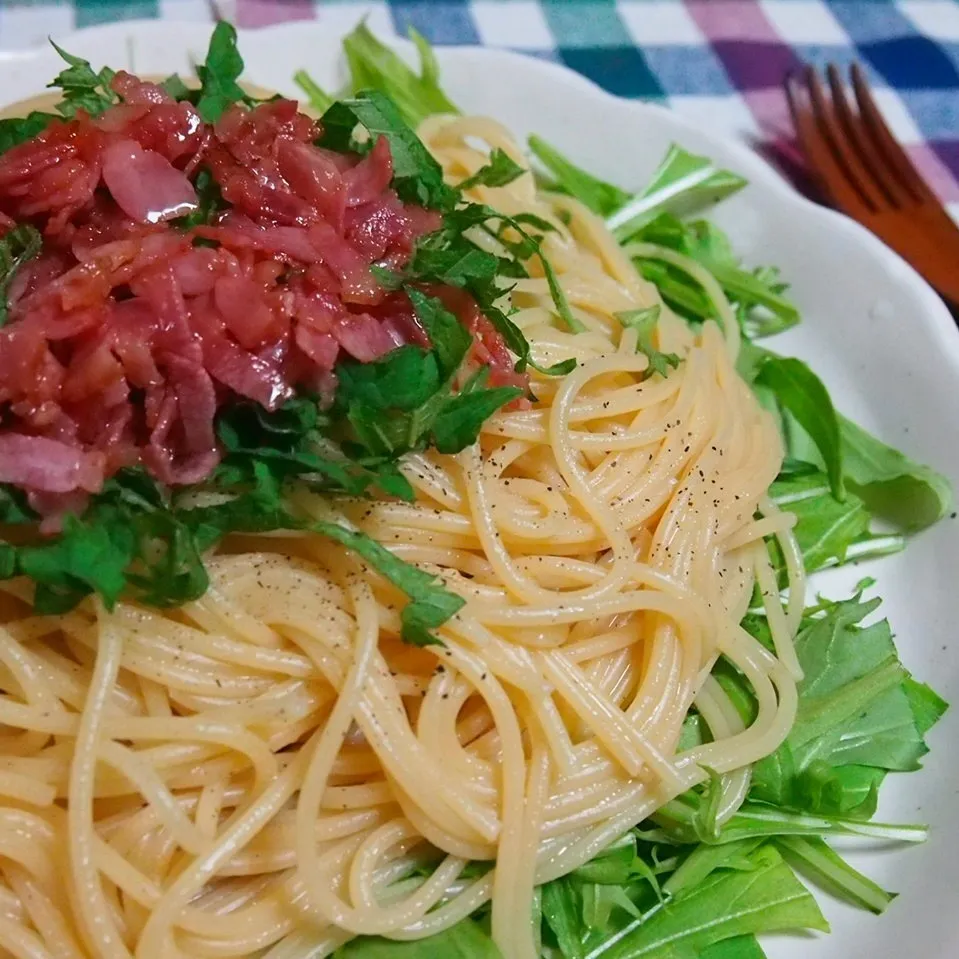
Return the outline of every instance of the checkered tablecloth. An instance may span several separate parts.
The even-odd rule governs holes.
[[[959,202],[959,0],[378,0],[4,0],[0,0],[0,49],[21,49],[80,27],[129,18],[157,18],[210,21],[216,14],[248,27],[295,19],[316,18],[338,24],[366,13],[374,29],[404,33],[411,24],[435,44],[480,44],[510,48],[561,62],[622,96],[664,100],[683,113],[764,144],[788,144],[791,134],[780,82],[788,71],[803,62],[844,64],[858,58],[870,70],[884,115],[929,182],[954,210]]]

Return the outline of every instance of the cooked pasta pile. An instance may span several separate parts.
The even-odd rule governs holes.
[[[297,493],[297,509],[356,525],[406,559],[440,574],[468,605],[438,631],[442,644],[418,649],[399,641],[400,593],[341,548],[310,534],[235,539],[208,563],[213,586],[202,599],[167,612],[122,602],[111,613],[90,601],[62,618],[29,612],[27,584],[11,581],[0,655],[0,939],[11,956],[35,958],[322,957],[358,933],[412,940],[438,932],[492,900],[492,936],[506,959],[536,959],[532,904],[536,885],[577,868],[667,801],[716,772],[722,775],[721,821],[733,813],[749,788],[750,764],[778,748],[794,720],[799,667],[791,645],[803,607],[802,564],[790,535],[790,518],[766,499],[783,457],[778,429],[734,370],[738,326],[730,311],[694,333],[663,306],[657,347],[682,359],[667,377],[654,374],[615,314],[661,303],[598,219],[572,199],[538,192],[529,173],[501,188],[477,187],[470,196],[508,214],[533,213],[555,225],[543,245],[584,333],[561,329],[541,266],[534,258],[508,297],[540,364],[576,357],[576,370],[563,378],[533,377],[535,404],[488,420],[479,443],[454,457],[432,452],[409,457],[403,470],[418,491],[417,503],[332,501]],[[507,131],[490,119],[431,118],[419,132],[453,184],[476,172],[493,146],[526,163]],[[742,671],[756,694],[759,715],[748,729],[710,671],[721,654]],[[775,656],[739,626],[757,585],[774,635]],[[683,721],[695,704],[715,741],[677,754]],[[766,538],[778,537],[789,571],[790,601],[782,606]]]

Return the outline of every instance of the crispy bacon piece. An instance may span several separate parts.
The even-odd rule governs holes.
[[[39,510],[54,515],[98,489],[120,467],[140,462],[165,484],[192,484],[209,476],[219,458],[213,423],[219,406],[241,396],[274,410],[301,388],[328,394],[340,358],[369,362],[405,343],[429,344],[405,296],[382,288],[370,266],[400,268],[408,262],[418,237],[440,227],[439,214],[402,203],[390,188],[394,168],[388,142],[380,137],[364,157],[334,153],[314,145],[320,130],[291,100],[276,99],[249,110],[232,106],[215,125],[204,124],[191,104],[175,102],[163,88],[120,71],[111,82],[122,101],[99,116],[53,121],[39,136],[0,155],[0,234],[28,221],[44,234],[43,252],[19,271],[9,291],[9,321],[0,334],[0,480],[26,489]],[[472,361],[491,367],[493,383],[517,383],[505,345],[467,295],[449,289],[443,297],[477,338]],[[211,174],[230,208],[213,222],[186,229],[178,218],[199,208],[198,174],[204,170]]]

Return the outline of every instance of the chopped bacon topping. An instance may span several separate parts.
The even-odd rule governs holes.
[[[0,156],[0,232],[27,221],[43,232],[43,252],[19,271],[9,293],[9,322],[0,332],[0,481],[22,486],[45,513],[97,490],[116,469],[140,462],[165,484],[189,484],[206,478],[219,461],[213,425],[218,407],[240,396],[274,410],[299,389],[330,391],[335,363],[344,355],[366,363],[407,342],[429,344],[405,296],[384,290],[370,266],[400,268],[408,262],[418,237],[439,227],[439,214],[402,203],[391,189],[392,157],[384,137],[362,158],[317,148],[318,126],[290,100],[276,99],[249,110],[232,106],[215,125],[204,124],[190,103],[177,103],[160,87],[120,71],[111,84],[123,101],[94,119],[81,112],[73,120],[53,121],[42,134]],[[476,337],[472,360],[491,368],[496,383],[520,382],[504,343],[465,293],[447,290],[444,299]],[[208,170],[230,208],[213,223],[186,230],[172,221],[199,208],[196,174]]]

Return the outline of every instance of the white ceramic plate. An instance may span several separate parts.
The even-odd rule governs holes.
[[[438,49],[446,90],[465,111],[494,115],[523,137],[536,131],[591,171],[627,188],[642,186],[672,141],[749,177],[750,187],[718,209],[714,217],[749,263],[779,265],[803,314],[804,324],[776,340],[776,350],[806,359],[822,376],[842,410],[888,442],[945,472],[959,487],[959,331],[937,296],[905,263],[856,223],[805,201],[747,147],[658,107],[612,97],[580,76],[556,65],[506,52],[475,48]],[[870,566],[906,665],[956,705],[929,737],[933,751],[923,772],[888,778],[878,818],[888,821],[924,821],[932,826],[932,838],[924,847],[881,849],[849,857],[883,885],[902,894],[883,917],[875,918],[820,897],[834,930],[827,938],[777,937],[767,943],[770,959],[902,959],[950,959],[959,954],[959,914],[953,897],[959,878],[959,645],[953,646],[959,618],[959,521],[946,520],[914,541],[905,553]],[[325,20],[240,32],[248,80],[296,96],[291,74],[306,67],[322,86],[334,90],[342,80],[340,39],[355,23],[355,13],[324,7]],[[124,23],[86,30],[61,39],[67,49],[94,62],[151,74],[186,70],[205,53],[209,28],[195,23],[143,22]],[[48,47],[0,59],[0,95],[8,103],[39,93],[63,64]],[[868,570],[861,568],[830,574],[825,586],[832,595],[840,595]]]

